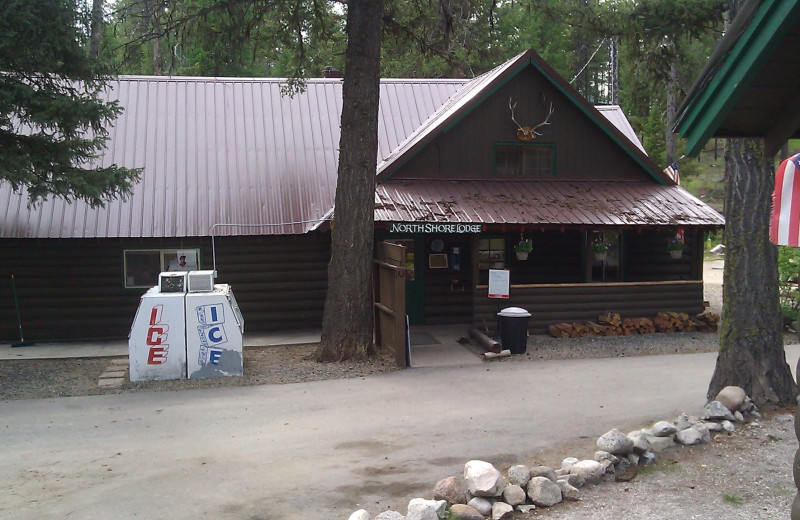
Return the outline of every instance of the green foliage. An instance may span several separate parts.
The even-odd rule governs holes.
[[[86,34],[81,31],[75,4],[67,0],[8,0],[0,6],[0,102],[0,179],[8,181],[14,190],[27,189],[32,204],[52,194],[63,198],[84,200],[94,207],[114,198],[128,196],[138,177],[138,171],[113,166],[99,167],[94,161],[104,146],[107,136],[106,128],[118,114],[117,104],[100,101],[96,96],[105,86],[105,77],[99,63],[88,58],[84,47]]]
[[[798,309],[800,306],[800,295],[798,292],[798,272],[800,272],[800,248],[785,246],[778,246],[778,271],[779,293],[781,310],[785,320],[792,321],[796,320],[798,316]]]
[[[730,494],[726,493],[722,495],[722,497],[724,502],[736,505],[741,505],[744,501],[742,498],[734,494]]]

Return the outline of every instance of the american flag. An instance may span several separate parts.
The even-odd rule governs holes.
[[[772,213],[770,223],[770,241],[775,244],[780,245],[798,246],[800,235],[800,153],[783,161],[780,165],[776,174],[775,187],[772,200]]]
[[[680,181],[678,167],[678,162],[674,161],[673,163],[667,166],[663,171],[678,184],[680,184]]]

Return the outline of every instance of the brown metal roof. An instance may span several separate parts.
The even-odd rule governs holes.
[[[28,210],[26,193],[14,193],[8,184],[0,182],[0,237],[41,238],[147,237],[209,236],[213,224],[246,224],[254,227],[217,228],[217,235],[282,234],[305,233],[333,207],[337,169],[341,99],[341,79],[308,80],[306,92],[290,98],[281,95],[282,79],[155,77],[121,77],[111,82],[106,99],[118,100],[124,111],[109,130],[110,138],[100,163],[144,169],[141,181],[128,202],[114,201],[96,210],[83,203],[52,199]],[[387,155],[467,81],[462,80],[382,80],[379,119],[379,156]],[[271,225],[292,222],[305,222],[293,225]]]
[[[376,192],[375,220],[385,222],[435,222],[504,224],[615,226],[723,226],[724,220],[720,214],[678,186],[665,186],[643,182],[504,181],[388,181],[378,185]]]

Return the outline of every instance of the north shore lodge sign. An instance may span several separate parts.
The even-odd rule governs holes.
[[[482,233],[482,224],[446,223],[390,223],[389,233],[418,233],[425,234],[438,233],[453,234]]]

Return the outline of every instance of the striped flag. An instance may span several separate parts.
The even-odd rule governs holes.
[[[783,161],[777,171],[772,202],[772,213],[770,223],[770,241],[777,245],[799,246],[800,239],[800,153]]]
[[[678,162],[674,161],[671,165],[667,166],[663,171],[678,184],[680,184],[680,181],[678,167]]]

